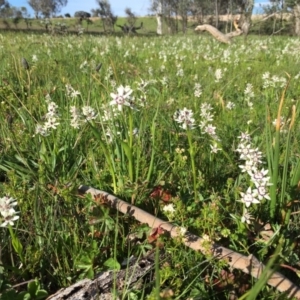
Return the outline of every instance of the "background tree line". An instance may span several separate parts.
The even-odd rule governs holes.
[[[241,25],[244,32],[248,32],[251,25],[251,17],[253,13],[254,5],[255,0],[151,0],[149,10],[149,14],[156,15],[157,25],[157,34],[162,34],[164,25],[169,33],[175,33],[179,31],[186,32],[189,25],[188,18],[192,18],[194,22],[198,24],[209,23],[217,28],[220,28],[220,15],[240,15]],[[289,14],[293,21],[295,34],[300,36],[300,0],[270,0],[268,5],[262,7],[261,11],[263,11],[269,16],[274,19],[274,29],[278,23],[278,15],[281,16],[281,24],[283,19],[283,14]],[[118,17],[114,14],[109,0],[95,0],[95,8],[91,9],[91,13],[81,12],[87,15],[100,18],[103,24],[104,30],[113,31],[117,21]],[[36,18],[42,17],[47,18],[54,16],[60,12],[62,8],[67,5],[67,0],[28,0],[28,4],[33,10]],[[13,18],[17,20],[21,18],[27,19],[30,17],[26,7],[17,8],[11,6],[7,0],[0,0],[0,18]],[[127,18],[125,24],[118,25],[124,31],[129,31],[140,28],[141,26],[136,27],[137,17],[128,6],[125,11]],[[225,30],[232,30],[232,25]],[[77,18],[80,15],[78,11]],[[64,14],[69,17],[69,14]]]

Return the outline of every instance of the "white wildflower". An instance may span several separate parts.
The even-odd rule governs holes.
[[[185,108],[181,110],[177,110],[174,114],[174,116],[173,116],[175,121],[180,124],[180,127],[186,130],[187,128],[192,129],[194,128],[195,120],[193,117],[193,113],[192,110],[190,110],[184,107]]]
[[[38,60],[37,55],[33,54],[32,57],[32,62],[37,62]]]
[[[204,132],[205,132],[211,136],[215,136],[216,134],[215,129],[216,131],[216,127],[211,124],[209,124],[204,128]]]
[[[198,98],[201,96],[202,92],[201,84],[197,83],[195,83],[194,90],[194,96]]]
[[[215,72],[215,82],[219,82],[222,78],[223,77],[222,70],[221,69],[217,69]]]
[[[245,209],[243,216],[241,218],[241,222],[243,223],[247,222],[245,223],[249,224],[251,223],[251,219],[253,219],[253,218],[250,213],[246,210]]]
[[[58,106],[55,102],[51,101],[53,102],[49,102],[48,105],[48,111],[46,115],[46,118],[54,117],[57,116],[57,110]]]
[[[210,145],[211,151],[211,153],[216,153],[222,149],[218,148],[216,143],[212,144],[214,145]]]
[[[71,120],[71,127],[76,128],[74,129],[79,129],[80,125],[80,121],[81,115],[79,111],[75,106],[71,106],[70,108],[71,116],[72,117]]]
[[[85,118],[86,121],[89,121],[95,119],[97,116],[95,111],[92,107],[88,106],[83,106],[82,109],[82,114]]]
[[[80,92],[75,90],[70,84],[66,84],[66,92],[67,96],[73,99],[77,97],[79,94],[80,96]]]
[[[1,198],[0,199],[0,215],[1,215],[0,219],[3,223],[0,226],[1,227],[7,227],[8,225],[13,226],[15,221],[20,218],[17,215],[18,212],[15,211],[14,206],[18,205],[17,204],[16,200],[11,197],[6,196]]]
[[[242,132],[240,136],[237,137],[241,140],[241,143],[248,143],[252,140],[251,139],[250,135],[246,132]]]
[[[242,197],[241,202],[243,202],[244,203],[246,207],[248,207],[252,204],[260,203],[260,202],[257,198],[258,196],[256,191],[252,191],[251,187],[249,187],[246,192],[247,193],[240,192],[240,193]]]
[[[253,86],[251,83],[247,83],[246,87],[244,91],[244,96],[245,94],[246,99],[249,99],[254,97]]]
[[[130,99],[131,99],[132,90],[129,86],[123,87],[122,85],[117,88],[117,93],[111,93],[110,95],[113,99],[114,100],[110,101],[110,105],[117,105],[119,111],[122,111],[123,106],[127,106],[131,107]]]
[[[178,234],[182,237],[186,234],[187,230],[185,227],[179,227],[178,230]]]
[[[35,134],[43,135],[41,136],[47,136],[49,134],[47,129],[45,129],[43,125],[39,124],[36,125]]]
[[[251,172],[251,179],[256,186],[264,186],[268,184],[270,180],[270,177],[265,175],[269,174],[268,173],[268,170],[262,169],[260,170],[255,170],[255,172]]]
[[[235,106],[236,105],[232,102],[230,101],[226,104],[226,108],[229,110],[232,110]]]
[[[45,122],[44,127],[45,130],[52,129],[56,129],[57,127],[60,123],[59,123],[57,118],[55,117],[49,117],[47,121]]]
[[[173,214],[174,212],[175,214],[175,209],[174,204],[170,203],[170,204],[165,205],[162,210],[167,213]]]

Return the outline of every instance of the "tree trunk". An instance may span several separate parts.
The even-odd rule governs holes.
[[[251,19],[254,6],[254,0],[248,0],[244,6],[242,8],[241,17],[240,15],[239,21],[239,25],[243,32],[245,36],[247,36],[251,25]]]
[[[178,14],[178,10],[176,6],[175,11],[175,32],[178,33],[179,29],[178,23],[179,21]]]
[[[158,35],[162,35],[162,16],[159,14],[156,15],[157,23],[157,33]]]
[[[216,17],[215,23],[215,27],[218,28],[219,22],[219,11],[218,0],[215,0],[215,19]]]
[[[182,17],[182,31],[185,35],[186,32],[187,26],[187,16],[183,16],[185,17]]]
[[[293,8],[294,15],[295,21],[295,34],[298,36],[300,36],[300,4],[296,4]]]
[[[157,33],[158,35],[162,35],[162,4],[163,3],[159,2],[156,13],[157,25]]]
[[[102,22],[103,26],[104,32],[106,32],[106,25],[105,27],[106,19],[105,21],[104,17],[101,17]]]

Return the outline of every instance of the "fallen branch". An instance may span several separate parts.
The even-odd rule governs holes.
[[[234,23],[236,30],[227,34],[224,34],[221,32],[216,28],[215,27],[208,24],[200,25],[195,28],[195,31],[208,31],[214,38],[223,43],[230,44],[231,42],[231,38],[234,37],[238,36],[243,34],[243,32],[237,25],[237,23]]]
[[[186,233],[182,240],[185,245],[194,250],[199,251],[206,255],[209,254],[217,259],[226,261],[231,268],[237,269],[258,279],[266,267],[256,259],[253,255],[245,256],[214,243],[211,245],[211,249],[207,249],[205,242],[202,238],[190,233]],[[131,216],[140,222],[148,224],[150,228],[161,228],[169,233],[172,238],[180,238],[180,227],[173,225],[170,223],[162,220],[150,214],[135,206],[131,205],[104,191],[85,186],[80,186],[78,191],[82,194],[90,194],[94,197],[99,197],[109,206],[116,209],[120,212]],[[300,287],[294,284],[282,274],[278,272],[270,273],[267,283],[281,292],[285,293],[290,298],[295,297],[300,300]]]

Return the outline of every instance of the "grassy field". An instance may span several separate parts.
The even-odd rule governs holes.
[[[123,260],[131,255],[139,256],[156,247],[157,241],[149,241],[146,227],[103,206],[96,206],[92,198],[78,195],[77,190],[80,184],[92,186],[113,194],[165,220],[180,226],[210,242],[216,242],[245,255],[253,254],[265,264],[272,258],[271,270],[277,269],[299,286],[299,181],[300,177],[299,144],[299,38],[249,36],[248,41],[238,37],[232,45],[223,45],[205,35],[151,37],[139,36],[58,36],[2,32],[0,36],[0,196],[0,239],[0,299],[42,299],[61,288],[105,270],[118,267]],[[225,263],[186,248],[178,241],[161,236],[158,243],[168,256],[168,261],[156,267],[156,280],[137,290],[123,290],[120,299],[227,299],[234,292],[239,299],[287,299],[275,290],[243,273],[228,269]],[[129,242],[132,234],[139,236],[139,242]],[[36,279],[27,287],[26,281]]]
[[[123,36],[123,33],[121,29],[118,25],[123,25],[129,21],[123,17],[119,17],[113,29],[106,26],[104,29],[103,23],[100,18],[91,18],[88,20],[84,20],[80,23],[78,18],[53,18],[48,21],[44,19],[19,19],[16,24],[13,19],[0,19],[0,29],[11,31],[23,31],[29,33],[36,33],[69,34],[87,33],[96,35],[101,34],[110,34]],[[293,34],[293,27],[292,20],[285,17],[282,22],[279,18],[270,18],[265,21],[261,20],[263,16],[258,15],[254,15],[252,19],[252,26],[249,34],[262,35],[270,35],[276,33],[276,35],[289,35]],[[138,35],[143,36],[147,36],[156,35],[156,29],[157,25],[155,16],[149,16],[145,17],[138,17],[135,26],[139,26],[143,23],[142,29],[137,30]],[[228,18],[228,16],[220,16],[219,26],[219,30],[226,33],[234,29],[233,24],[232,24],[234,17]],[[194,28],[200,23],[196,20],[190,19],[185,34],[188,35],[194,35]],[[174,26],[178,29],[177,33],[182,34],[182,23],[180,19],[174,22]],[[209,24],[215,25],[214,17],[206,17],[203,21]],[[163,20],[163,34],[170,34],[167,23]],[[46,23],[48,23],[48,29],[46,29]]]
[[[105,30],[103,26],[103,22],[98,18],[91,18],[88,20],[84,20],[80,23],[77,18],[53,18],[49,20],[54,28],[59,29],[62,25],[66,26],[68,32],[78,32],[78,28],[83,28],[84,32],[95,33],[104,33]],[[12,19],[0,19],[0,29],[22,30],[27,31],[45,31],[45,19],[30,19],[27,24],[25,19],[22,19],[15,25]],[[139,26],[143,21],[143,28],[138,31],[141,35],[156,33],[156,21],[155,17],[139,17],[136,22],[136,26]],[[122,33],[122,29],[116,25],[123,25],[127,22],[126,18],[119,17],[114,28],[114,34]],[[112,31],[111,29],[107,28],[107,31]],[[164,28],[166,32],[168,28]]]

